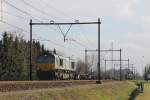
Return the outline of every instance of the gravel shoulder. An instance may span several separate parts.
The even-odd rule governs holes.
[[[15,91],[28,90],[39,89],[54,88],[69,87],[79,85],[94,84],[95,84],[95,81],[94,80],[90,81],[92,80],[82,80],[84,81],[76,80],[72,80],[68,81],[6,81],[0,82],[0,92],[8,92]]]

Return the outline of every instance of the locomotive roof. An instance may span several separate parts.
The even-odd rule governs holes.
[[[61,55],[50,53],[49,54],[39,55],[42,56],[51,56],[52,55],[56,57],[59,57],[63,59],[68,59],[72,61],[73,61],[75,60],[70,57],[66,57]]]
[[[61,55],[55,54],[52,55],[65,59],[69,59],[73,61],[75,60],[70,57],[66,57]]]

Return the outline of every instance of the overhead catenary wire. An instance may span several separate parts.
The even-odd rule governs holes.
[[[5,21],[1,21],[1,22],[10,26],[14,28],[16,28],[20,30],[26,32],[24,33],[28,33],[30,32],[19,27],[9,23]],[[61,45],[56,43],[51,40],[45,39],[41,40],[42,41],[47,41],[52,43],[58,46],[68,49],[67,47]],[[72,39],[68,39],[83,47],[87,47],[86,46],[76,40]],[[38,36],[35,34],[33,34],[37,36],[36,37]],[[40,38],[42,37],[38,37]],[[70,47],[69,49],[71,49]],[[40,40],[41,39],[39,39],[39,40]],[[73,49],[73,51],[74,51],[74,50]],[[77,52],[77,51],[76,50],[76,52]]]
[[[23,10],[22,10],[19,8],[10,3],[5,0],[4,3],[19,11],[23,13],[24,13],[24,14],[29,16],[35,20],[40,21],[38,22],[43,22],[39,19],[34,17],[29,13]]]
[[[53,9],[57,12],[64,15],[65,16],[73,20],[75,20],[75,19],[69,16],[63,12],[59,10],[58,9],[53,7],[53,6],[48,3],[49,4],[45,3],[44,4],[48,7],[49,7]],[[87,39],[87,43],[89,40],[90,39]],[[42,2],[44,1],[40,0],[38,0]],[[81,29],[81,28],[80,27],[80,29]],[[82,30],[82,32],[83,32],[83,31]],[[87,38],[87,37],[86,36],[86,38]]]
[[[58,25],[59,29],[61,32],[63,36],[67,36],[67,35],[70,30],[72,26],[72,23],[67,30],[66,32],[62,32],[64,31],[62,30],[60,25]]]
[[[58,27],[60,31],[64,38],[64,43],[66,41],[66,37],[72,26],[72,23],[67,30],[66,32],[62,32],[64,31],[62,30],[60,25],[58,25]]]
[[[12,27],[20,30],[28,33],[30,32],[17,26],[9,23],[5,21],[0,21],[0,22],[8,25]]]
[[[59,19],[67,21],[69,21],[55,16],[53,16],[46,12],[32,5],[24,0],[21,0],[24,4],[30,7],[38,12],[40,12],[42,14],[46,15],[48,18],[49,16],[52,17],[54,19]]]
[[[54,7],[50,4],[48,3],[44,3],[44,1],[40,0],[39,1],[49,8],[54,9],[52,10],[56,10],[54,11],[62,15],[63,15],[68,18],[72,20],[76,20],[74,18],[69,16],[69,15],[58,9]]]
[[[44,14],[49,15],[47,13],[37,8],[36,8],[30,4],[26,2],[24,1],[26,0],[22,0],[25,4],[40,12]],[[59,25],[58,24],[59,29],[63,35],[64,37],[64,41],[65,41],[67,34],[69,31],[72,25],[71,24],[67,32],[65,33],[64,33]],[[62,14],[62,12],[64,16],[64,13],[61,11],[60,11],[57,9],[51,6],[48,6],[54,9],[58,12]],[[88,43],[89,41],[86,37],[87,41]],[[43,2],[41,0],[39,1]],[[71,19],[73,19],[72,17]],[[47,4],[46,3],[46,5],[47,5]],[[65,15],[66,17],[66,14]]]
[[[59,44],[53,41],[42,37],[36,34],[34,34],[38,39],[38,40],[51,42],[51,43],[64,48],[68,49],[67,47]],[[68,48],[70,49],[72,48]],[[40,39],[39,40],[39,38],[40,38]]]
[[[42,22],[38,19],[36,19],[29,13],[23,10],[22,10],[11,4],[6,1],[5,3],[19,11],[33,18],[36,20]],[[76,41],[75,40],[76,43],[83,46],[82,44]],[[23,29],[15,27],[13,27],[21,30],[23,30]],[[10,25],[9,23],[5,23],[5,24],[9,24]],[[20,18],[17,16],[16,16],[16,17]],[[11,26],[13,26],[12,24]],[[25,32],[27,32],[26,30]]]
[[[21,1],[25,2],[23,3],[29,6],[35,10],[36,10],[43,14],[49,15],[49,14],[41,10],[40,9],[33,6],[29,3],[28,3],[24,0]],[[67,35],[67,34],[69,31],[72,25],[70,25],[70,26],[66,33],[64,35],[63,33],[64,39],[65,42],[65,39]],[[62,34],[63,32],[60,27],[59,25],[59,28],[61,32]],[[57,11],[58,11],[62,13],[62,12],[57,9]],[[56,9],[52,7],[52,8],[56,10]],[[54,17],[53,15],[52,17]],[[55,18],[56,18],[56,17],[55,16]],[[65,19],[65,21],[66,21],[66,20]],[[67,19],[67,21],[68,21],[68,20]]]
[[[0,23],[6,24],[7,25],[13,28],[20,30],[19,35],[21,33],[23,36],[29,33],[30,32],[26,30],[17,26],[12,24],[5,21],[0,21]],[[15,34],[17,35],[16,32]]]
[[[3,14],[7,14],[7,15],[11,16],[25,20],[29,20],[29,19],[22,16],[11,13],[7,11],[4,11],[3,9]],[[0,10],[0,12],[1,12],[1,11]]]
[[[67,39],[81,46],[82,47],[87,48],[87,46],[74,39],[72,38]]]
[[[84,30],[82,25],[79,26],[81,32],[84,36],[87,42],[90,43],[93,47],[94,43],[89,39],[88,39],[86,35],[85,34],[85,33],[89,33]]]
[[[83,50],[83,46],[80,45],[73,41],[70,41],[70,42],[74,42],[69,44],[70,45],[74,47],[77,47],[79,51],[85,51]],[[82,50],[81,47],[82,47]],[[77,46],[78,46],[78,47]],[[80,48],[79,48],[80,47]]]
[[[59,25],[57,26],[61,25],[65,25],[69,24],[73,25],[74,24],[79,24],[77,23],[32,23],[32,25]],[[98,22],[85,22],[87,23],[83,22],[82,24],[96,24]],[[59,26],[60,31],[61,29],[61,34],[64,35],[65,35],[61,28]],[[69,29],[68,28],[68,30],[69,30]],[[78,42],[78,44],[79,44],[79,43]]]
[[[38,37],[38,38],[32,40],[37,40],[50,42],[51,43],[59,47],[61,47],[73,52],[79,53],[84,54],[80,52],[75,50],[76,49],[68,48],[65,46],[59,44],[51,40],[47,39],[41,37],[39,36],[35,36]],[[40,38],[39,40],[39,37],[40,37]]]
[[[83,41],[81,44],[80,40],[75,39],[68,37],[68,41],[69,40],[79,45],[85,49],[86,48],[88,48],[88,46],[84,44],[83,45]],[[78,37],[77,36],[77,38],[78,38]]]
[[[16,25],[11,24],[5,21],[1,22],[4,23],[12,27],[16,28],[25,32],[29,33],[29,32],[21,28],[16,26]],[[70,26],[66,33],[67,33],[68,33],[71,27],[72,26]],[[17,16],[15,17],[21,18],[23,17]],[[76,41],[76,43],[80,44],[81,45],[80,43]],[[10,13],[6,12],[6,13],[12,15]],[[15,16],[14,14],[13,16]],[[66,35],[68,34],[64,34]],[[19,9],[19,11],[20,11],[20,10]]]
[[[70,19],[75,21],[77,19],[75,19],[72,17],[71,17],[67,14],[58,9],[54,7],[48,3],[42,3],[45,5],[49,8],[51,8],[57,12],[65,16]],[[85,36],[87,35],[84,35],[88,43],[89,43],[89,40],[91,43],[90,44],[94,45],[93,44],[93,43]],[[82,29],[82,25],[81,27],[79,27],[82,32],[80,33],[84,33]],[[45,1],[39,0],[41,3]]]
[[[44,22],[39,19],[34,17],[29,13],[26,11],[22,10],[19,8],[10,3],[6,1],[5,2],[6,4],[19,11],[28,16],[29,16],[35,20],[39,22]],[[49,27],[55,31],[57,31],[55,28]]]

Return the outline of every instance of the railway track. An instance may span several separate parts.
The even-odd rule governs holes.
[[[68,87],[80,85],[96,84],[96,80],[71,80],[69,81],[4,81],[0,82],[0,92],[6,92],[17,91],[28,90],[39,89],[54,88]],[[111,82],[109,81],[102,81],[105,82]]]

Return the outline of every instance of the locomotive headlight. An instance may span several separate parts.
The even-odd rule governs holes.
[[[48,56],[46,54],[43,56]]]
[[[54,24],[54,20],[50,20],[50,24]]]

